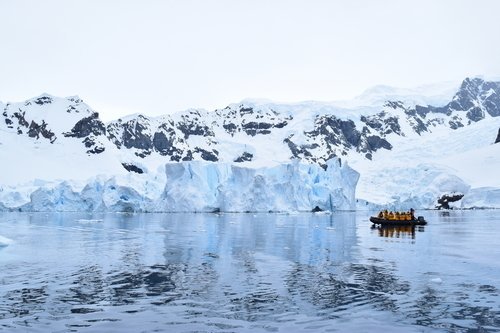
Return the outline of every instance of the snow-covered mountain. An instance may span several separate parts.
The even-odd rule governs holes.
[[[500,207],[500,200],[489,200],[496,196],[500,199],[500,181],[496,175],[500,165],[498,155],[500,136],[500,83],[466,78],[452,95],[449,90],[430,89],[434,94],[420,95],[415,91],[379,87],[372,89],[353,101],[333,103],[308,102],[293,104],[247,101],[213,111],[193,110],[153,118],[142,115],[131,115],[106,124],[99,119],[99,115],[78,97],[58,98],[46,94],[20,103],[0,104],[0,155],[2,162],[0,184],[0,202],[4,209],[17,208],[33,210],[142,210],[165,211],[210,210],[246,211],[309,210],[317,206],[323,209],[346,209],[354,207],[354,189],[359,208],[385,206],[429,208],[449,205],[448,201],[461,199],[452,204],[461,207]],[[243,204],[236,193],[254,193],[254,205]],[[188,193],[200,193],[198,202],[182,195],[182,181]],[[119,188],[127,195],[106,193],[110,187]],[[269,203],[259,205],[257,197]],[[247,190],[237,191],[244,183]],[[278,170],[288,175],[285,180]],[[322,191],[314,184],[321,184]]]

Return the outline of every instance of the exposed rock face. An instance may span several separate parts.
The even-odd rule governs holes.
[[[450,102],[446,105],[442,107],[424,106],[417,105],[414,110],[407,110],[408,115],[414,118],[420,117],[422,121],[420,131],[428,130],[429,126],[434,126],[440,124],[444,124],[444,120],[440,114],[448,116],[450,119],[446,122],[450,128],[455,129],[471,123],[479,121],[485,118],[486,113],[493,117],[500,116],[500,82],[488,82],[478,78],[471,79],[467,78],[462,83],[461,87]]]
[[[70,132],[64,134],[64,136],[69,137],[83,138],[88,136],[92,134],[97,136],[98,135],[106,135],[106,129],[103,123],[98,118],[98,113],[94,113],[89,117],[83,118],[77,122]]]
[[[144,151],[145,155],[150,155],[150,151],[153,146],[152,141],[149,119],[144,116],[140,115],[136,118],[122,123],[121,119],[115,123],[109,124],[107,128],[108,138],[119,148],[123,147],[128,148],[136,148]]]
[[[41,124],[39,124],[34,121],[32,121],[28,129],[28,135],[29,137],[39,139],[40,137],[41,136],[45,138],[50,140],[51,144],[55,141],[57,137],[55,135],[51,130],[47,128],[47,124],[43,119]]]
[[[385,117],[386,113],[382,112],[379,117],[374,116],[370,117],[361,116],[361,121],[368,125],[359,130],[356,125],[352,120],[343,120],[331,115],[318,116],[315,121],[314,129],[308,132],[304,132],[307,144],[295,144],[293,135],[283,140],[288,146],[294,158],[304,159],[324,166],[326,161],[335,156],[343,156],[347,155],[349,151],[355,151],[364,155],[366,158],[371,159],[373,153],[382,148],[390,150],[392,146],[384,137],[391,133],[400,134],[400,129],[396,118],[392,117]]]
[[[203,122],[203,116],[200,112],[196,110],[197,111],[191,111],[187,114],[183,114],[181,117],[181,120],[176,123],[176,128],[184,135],[184,139],[188,139],[189,137],[194,135],[206,137],[213,137],[214,135],[213,131],[208,125]]]
[[[48,96],[41,96],[34,100],[33,102],[39,105],[49,104],[52,103],[53,100],[52,97]]]
[[[239,163],[247,161],[251,161],[253,158],[253,154],[246,152],[243,153],[243,154],[234,160],[234,162]]]
[[[402,130],[402,124],[407,123],[415,133],[421,135],[426,132],[431,132],[438,127],[447,127],[451,129],[457,129],[482,120],[488,114],[493,117],[500,116],[500,82],[487,82],[479,78],[471,79],[466,78],[460,88],[450,102],[443,107],[425,106],[417,105],[413,107],[407,107],[402,101],[387,101],[382,111],[374,115],[359,117],[364,126],[354,123],[352,119],[340,119],[333,115],[321,115],[316,118],[313,130],[304,133],[307,138],[306,143],[300,138],[301,144],[296,141],[297,134],[292,134],[284,139],[284,143],[288,145],[293,157],[304,159],[321,164],[333,156],[343,156],[353,151],[363,154],[367,159],[371,159],[378,149],[392,149],[390,137],[394,135],[401,136],[407,136],[411,134]]]
[[[137,157],[145,157],[154,152],[167,157],[172,161],[188,161],[196,159],[215,162],[219,160],[218,141],[215,134],[216,129],[221,129],[232,136],[244,133],[250,137],[269,134],[273,128],[282,128],[287,125],[287,121],[292,120],[291,116],[281,117],[278,112],[257,110],[241,105],[237,107],[228,107],[222,110],[217,110],[212,113],[196,110],[187,111],[176,116],[167,116],[155,119],[140,115],[127,121],[120,120],[112,122],[107,126],[107,137],[119,148],[135,148]],[[203,142],[203,146],[194,146],[189,142],[195,137]],[[243,159],[247,159],[251,156],[245,155]]]
[[[105,148],[99,136],[106,136],[106,129],[104,124],[98,118],[98,112],[93,112],[89,117],[85,117],[78,121],[70,131],[62,134],[66,137],[79,138],[83,138],[82,142],[87,149],[86,152],[89,154],[99,154],[105,151]],[[71,105],[71,112],[80,112]]]
[[[122,164],[122,165],[126,170],[130,172],[134,172],[139,174],[143,174],[144,172],[144,170],[137,166],[133,164],[123,163]]]
[[[379,134],[384,136],[393,133],[400,135],[402,134],[400,126],[398,117],[392,115],[387,112],[383,111],[373,116],[361,116],[361,121],[365,123],[367,127],[378,132]],[[388,102],[385,107],[389,107],[395,109],[398,107],[403,107],[400,102]]]
[[[500,141],[500,128],[497,135],[497,137],[494,143],[499,143]]]
[[[282,115],[278,112],[274,110],[257,110],[252,107],[241,105],[237,107],[227,107],[222,110],[216,110],[215,113],[219,119],[222,119],[222,126],[226,131],[228,133],[234,136],[237,133],[243,132],[250,136],[271,134],[273,128],[284,128],[294,118],[290,115]]]

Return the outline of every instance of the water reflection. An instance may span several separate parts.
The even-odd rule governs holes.
[[[397,308],[395,299],[391,295],[405,294],[410,290],[409,283],[400,281],[390,270],[373,265],[349,264],[339,267],[335,273],[324,272],[309,266],[299,265],[289,272],[286,281],[292,293],[298,295],[321,309],[328,310],[328,314],[339,316],[344,311],[355,311],[357,307],[371,306],[375,309],[391,311]]]
[[[386,257],[384,248],[371,253],[366,261],[359,247],[360,236],[355,214],[344,213],[330,216],[305,215],[174,215],[130,216],[105,218],[98,224],[80,224],[75,218],[55,219],[45,216],[40,221],[33,215],[25,225],[20,217],[16,223],[15,231],[24,234],[16,246],[2,250],[4,255],[13,249],[22,260],[12,259],[0,273],[0,330],[15,331],[30,327],[62,332],[85,327],[111,322],[114,328],[101,331],[149,331],[158,326],[169,331],[277,331],[284,322],[297,331],[324,331],[340,323],[352,322],[345,329],[352,331],[366,318],[386,314],[387,325],[404,325],[463,332],[492,331],[500,329],[499,286],[471,282],[467,285],[430,284],[415,273],[403,275],[401,269],[409,259],[405,248],[415,249],[418,244],[408,246],[406,242],[386,242],[377,237],[368,238],[398,249],[390,252],[394,257]],[[373,233],[385,238],[415,238],[416,233],[424,231],[423,227],[399,227],[372,229]],[[33,252],[34,238],[42,245],[53,244],[53,248],[41,245]],[[56,266],[51,256],[55,253],[60,254]],[[133,323],[138,323],[142,326],[136,330]],[[364,224],[362,230],[370,232]]]
[[[416,235],[416,232],[425,232],[425,226],[372,226],[372,229],[377,230],[380,237],[395,238],[408,238],[415,239]]]
[[[274,274],[262,270],[257,262],[262,259],[249,254],[236,265],[233,283],[222,283],[219,274],[208,261],[198,265],[186,265],[172,264],[135,267],[134,271],[104,271],[100,268],[93,266],[74,271],[68,280],[58,279],[59,289],[44,281],[40,287],[13,289],[2,295],[0,319],[16,318],[23,319],[23,326],[34,327],[36,323],[62,319],[70,315],[85,315],[85,323],[77,327],[87,327],[96,322],[109,321],[116,322],[125,320],[121,314],[106,315],[110,307],[123,308],[121,312],[130,314],[144,312],[156,307],[155,312],[167,315],[170,303],[186,307],[181,317],[188,322],[212,321],[217,318],[224,320],[235,320],[255,323],[272,321],[278,316],[294,313],[316,317],[318,321],[338,320],[353,312],[385,311],[406,317],[419,326],[449,329],[451,331],[472,332],[476,331],[460,324],[464,318],[468,318],[474,323],[474,327],[500,327],[500,311],[490,306],[474,305],[472,291],[462,290],[459,300],[455,301],[444,291],[428,286],[417,294],[413,294],[411,283],[398,277],[393,269],[387,267],[349,263],[319,267],[296,263],[289,266],[287,270],[280,272],[283,284],[276,283]],[[479,291],[498,297],[498,289],[493,286],[480,286]],[[220,329],[227,329],[227,324],[220,323]],[[446,317],[455,321],[446,322]]]

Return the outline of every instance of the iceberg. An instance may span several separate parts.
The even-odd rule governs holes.
[[[327,162],[325,169],[317,165],[302,163],[296,160],[289,163],[281,164],[273,167],[249,168],[226,163],[213,163],[197,161],[167,164],[166,169],[167,180],[165,190],[160,201],[160,211],[175,212],[211,212],[215,211],[234,212],[256,212],[309,211],[317,207],[323,210],[355,210],[355,190],[359,174],[346,164],[342,165],[339,159],[335,158]]]
[[[8,245],[13,243],[14,242],[10,239],[6,237],[0,235],[0,247],[8,246]]]

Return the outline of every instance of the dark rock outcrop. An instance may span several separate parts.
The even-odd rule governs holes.
[[[450,209],[449,203],[458,201],[462,199],[464,195],[465,194],[454,194],[450,195],[444,195],[440,198],[437,201],[438,205],[436,205],[436,208],[439,209]]]
[[[145,151],[141,154],[140,152],[138,156],[145,156],[150,154],[153,146],[152,139],[149,133],[150,131],[149,118],[139,115],[137,118],[124,122],[121,119],[108,125],[106,129],[108,138],[119,148],[124,147],[129,149],[134,148]]]
[[[53,102],[53,101],[52,97],[48,96],[41,96],[34,100],[34,104],[35,103],[39,105],[49,104]]]
[[[174,129],[164,127],[164,130],[160,130],[153,135],[153,147],[160,155],[165,156],[171,156],[171,160],[175,161],[179,161],[182,155],[182,150],[175,146],[176,142],[176,135]]]
[[[234,162],[239,163],[247,161],[251,161],[253,158],[253,154],[246,152],[243,153],[243,154],[234,160]]]
[[[24,112],[19,109],[19,112],[14,112],[13,115],[18,121],[19,126],[22,126],[27,128],[29,127],[29,123],[28,122],[25,118],[25,112]]]
[[[216,150],[208,151],[204,149],[197,147],[194,149],[194,153],[199,153],[202,159],[207,161],[216,162],[218,161],[218,151]]]
[[[318,212],[322,212],[324,210],[322,209],[318,206],[316,206],[310,211],[314,213]]]
[[[98,113],[94,113],[89,117],[83,118],[77,122],[71,130],[71,131],[63,134],[64,136],[69,137],[81,138],[89,136],[91,134],[98,136],[99,135],[106,135],[106,130],[105,125],[98,118]]]
[[[52,131],[47,128],[47,124],[43,119],[41,124],[39,124],[34,121],[32,121],[29,127],[28,134],[28,136],[34,138],[39,139],[40,135],[45,138],[50,140],[51,144],[52,143],[57,139],[55,135]]]
[[[81,142],[83,142],[85,147],[88,148],[87,153],[90,154],[99,154],[105,151],[105,148],[103,144],[92,135],[85,137],[85,139]]]
[[[133,164],[123,163],[122,164],[122,165],[126,170],[130,172],[134,172],[139,174],[143,174],[144,172],[144,170],[140,168]]]
[[[177,124],[177,128],[184,134],[184,138],[187,139],[192,135],[197,135],[206,137],[209,136],[214,136],[214,134],[212,130],[206,125],[194,122],[183,122]]]

